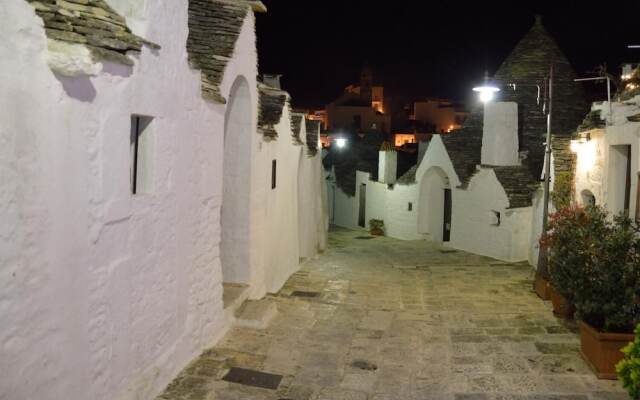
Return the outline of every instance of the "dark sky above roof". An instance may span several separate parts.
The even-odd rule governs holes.
[[[605,62],[616,74],[619,63],[627,61],[640,61],[640,50],[627,50],[627,44],[640,44],[640,0],[630,0],[607,3],[609,9],[576,2],[562,6],[557,1],[548,6],[543,2],[521,1],[518,7],[471,9],[463,2],[402,1],[380,2],[353,0],[263,0],[270,12],[258,16],[257,31],[261,73],[283,73],[282,87],[292,94],[294,107],[319,107],[335,99],[348,84],[357,82],[360,70],[365,62],[373,68],[376,81],[384,82],[386,93],[397,96],[437,96],[466,101],[472,96],[470,88],[481,79],[486,68],[492,74],[534,23],[534,14],[543,14],[543,24],[556,40],[581,77]],[[597,95],[602,91],[596,86],[591,92]]]

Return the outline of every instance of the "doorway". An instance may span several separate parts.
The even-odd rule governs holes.
[[[361,184],[359,188],[359,207],[358,226],[365,228],[366,226],[366,184]]]
[[[451,188],[444,188],[444,209],[443,214],[444,212],[443,225],[443,242],[449,242],[450,240],[451,231],[452,211],[452,205]]]
[[[609,189],[611,198],[611,203],[614,213],[623,213],[627,216],[629,216],[631,193],[631,145],[615,145],[610,147],[610,177],[609,181],[611,186]]]

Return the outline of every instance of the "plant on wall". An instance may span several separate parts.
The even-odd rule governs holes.
[[[384,221],[379,219],[371,219],[369,222],[370,230],[370,234],[380,236],[384,235]]]
[[[570,206],[572,202],[573,184],[573,173],[564,171],[566,172],[559,172],[555,177],[553,188],[554,189],[551,194],[551,198],[556,209],[559,210]]]
[[[624,358],[621,362],[617,364],[616,368],[618,376],[624,387],[632,398],[637,400],[640,399],[640,324],[636,327],[635,334],[635,340],[623,349]]]

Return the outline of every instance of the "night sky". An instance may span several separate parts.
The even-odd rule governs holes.
[[[596,67],[605,63],[617,73],[620,62],[640,61],[640,50],[627,50],[627,44],[640,44],[640,0],[609,2],[609,9],[599,8],[586,2],[572,2],[574,7],[540,6],[493,9],[470,9],[462,1],[441,1],[437,7],[432,1],[405,1],[263,0],[270,12],[258,15],[257,27],[260,73],[282,73],[282,87],[291,93],[294,107],[320,107],[338,97],[349,83],[356,83],[363,64],[367,63],[373,68],[375,83],[383,84],[387,95],[397,97],[443,97],[467,102],[471,95],[470,88],[482,79],[486,68],[491,75],[532,25],[536,14],[542,14],[544,25],[558,43],[580,76],[585,76]],[[585,86],[594,95],[601,93],[601,88]],[[511,3],[542,4],[538,2],[517,1]]]

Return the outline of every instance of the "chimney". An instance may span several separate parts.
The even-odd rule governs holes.
[[[384,184],[393,184],[396,182],[397,174],[397,153],[393,147],[389,143],[385,141],[382,145],[379,152],[378,181]]]
[[[520,165],[519,157],[518,128],[518,104],[514,102],[487,102],[484,107],[484,120],[481,155],[481,164],[495,166],[509,166]]]
[[[283,76],[279,74],[263,74],[263,83],[266,85],[276,89],[281,89],[280,78]]]

